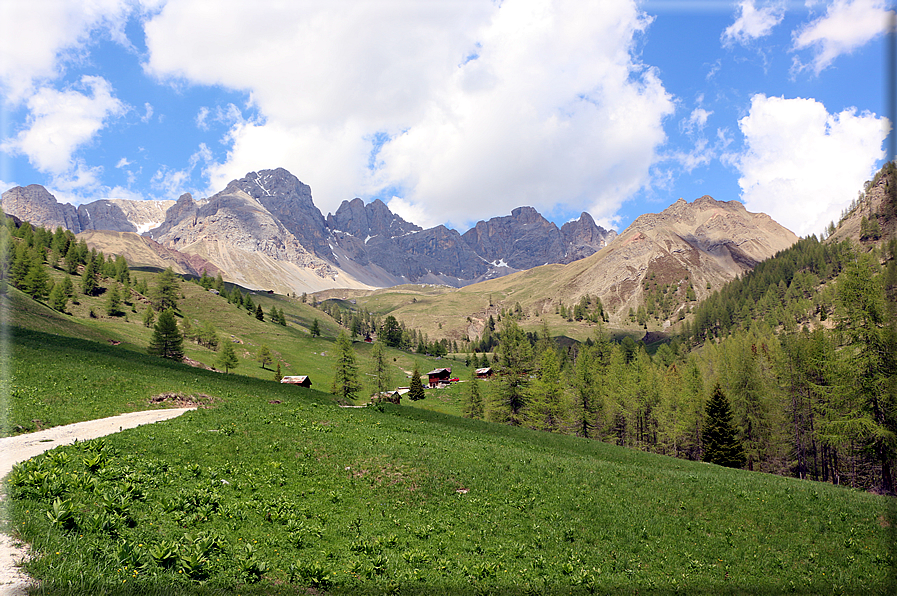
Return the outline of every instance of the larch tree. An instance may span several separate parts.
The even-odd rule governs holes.
[[[162,311],[170,309],[175,310],[178,304],[178,279],[170,266],[158,275],[156,285],[153,290],[151,298],[154,308],[158,311]]]
[[[226,374],[232,369],[236,368],[239,364],[239,360],[232,343],[228,341],[223,346],[216,361],[219,367],[224,368]]]
[[[331,393],[347,400],[354,400],[360,388],[358,378],[358,370],[356,356],[349,337],[345,332],[341,331],[337,339],[337,357],[334,378],[331,388]]]
[[[261,365],[263,369],[273,362],[273,356],[270,350],[267,345],[262,345],[259,349],[256,359]]]
[[[374,382],[374,391],[378,396],[390,390],[392,382],[391,375],[384,345],[382,341],[378,340],[373,344],[371,352],[371,372]]]

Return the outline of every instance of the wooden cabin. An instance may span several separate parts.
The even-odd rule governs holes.
[[[431,388],[436,386],[441,383],[448,383],[451,376],[451,369],[443,368],[439,368],[427,373],[429,385]]]
[[[285,383],[297,385],[308,388],[310,388],[312,383],[308,376],[302,375],[304,376],[284,376],[281,381],[281,383]]]

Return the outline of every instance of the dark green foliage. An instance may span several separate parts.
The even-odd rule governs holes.
[[[82,293],[87,296],[92,296],[96,294],[99,288],[97,261],[96,259],[91,259],[87,264],[82,275],[82,280],[81,284],[82,288]]]
[[[378,339],[373,345],[371,351],[371,373],[374,383],[374,391],[378,396],[390,390],[392,385],[391,373],[383,342]]]
[[[276,382],[280,382],[283,378],[283,376],[281,370],[280,362],[278,362],[276,366],[276,370],[275,373],[274,378]]]
[[[313,337],[319,337],[321,334],[320,325],[317,318],[313,320],[313,322],[310,331],[310,335]]]
[[[256,306],[255,313],[255,318],[260,321],[264,321],[265,320],[264,315],[264,313],[261,305],[260,304]]]
[[[703,461],[727,467],[740,468],[745,465],[746,459],[741,443],[737,436],[729,403],[720,386],[717,384],[714,389],[706,408],[705,424],[702,434],[704,453]]]
[[[152,308],[147,308],[144,313],[142,320],[143,325],[148,328],[153,326],[155,318],[155,314]]]
[[[149,355],[155,355],[179,361],[183,359],[184,355],[183,348],[183,338],[181,332],[178,328],[173,310],[167,309],[161,313],[154,327],[153,334],[148,349]]]
[[[420,376],[420,371],[416,360],[415,363],[409,385],[408,398],[413,401],[418,401],[425,398],[425,391]]]

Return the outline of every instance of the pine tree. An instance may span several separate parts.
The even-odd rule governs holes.
[[[276,367],[276,371],[274,377],[276,382],[281,382],[283,378],[283,376],[281,372],[281,369],[280,362],[278,362]]]
[[[99,286],[97,278],[98,272],[96,259],[93,259],[87,263],[82,278],[82,291],[84,295],[91,296],[95,294]]]
[[[705,424],[702,435],[704,446],[704,454],[703,461],[727,467],[740,468],[746,464],[746,458],[741,443],[737,436],[728,400],[718,383],[714,389],[706,408]]]
[[[356,356],[349,337],[345,332],[341,331],[337,339],[337,358],[333,383],[331,387],[331,393],[347,400],[354,400],[360,388],[357,367]]]
[[[425,391],[420,376],[420,371],[416,361],[414,367],[410,381],[408,397],[414,402],[425,398]]]
[[[264,321],[264,313],[261,305],[260,304],[256,306],[255,313],[255,318],[260,321]]]
[[[321,335],[320,326],[318,319],[314,319],[310,331],[310,335],[313,337],[317,337]]]
[[[231,342],[226,342],[223,346],[216,363],[219,367],[224,368],[226,375],[231,369],[235,369],[239,364],[239,359]]]
[[[155,326],[148,350],[149,355],[156,355],[179,361],[183,359],[184,355],[183,348],[183,338],[176,322],[173,310],[167,309],[160,314]]]

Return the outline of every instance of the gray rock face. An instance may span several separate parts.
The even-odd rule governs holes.
[[[88,204],[79,206],[77,211],[81,230],[103,230],[123,232],[138,232],[137,226],[130,221],[124,211],[117,205],[108,200],[99,200]]]
[[[229,194],[238,188],[254,199],[291,232],[307,250],[323,258],[332,260],[333,256],[328,240],[329,233],[325,219],[320,211],[312,202],[311,188],[284,168],[248,173],[244,178],[230,182],[222,194]]]
[[[15,216],[34,225],[54,230],[60,226],[78,233],[82,230],[77,212],[73,206],[66,203],[60,204],[52,194],[40,185],[33,184],[26,187],[15,187],[3,193],[0,203],[4,212]]]
[[[527,269],[550,263],[568,263],[595,253],[613,237],[612,233],[598,227],[587,213],[583,213],[579,220],[565,224],[560,230],[531,207],[521,207],[513,210],[510,216],[493,218],[486,222],[480,221],[462,237],[474,251],[489,262],[503,262],[515,269]]]

